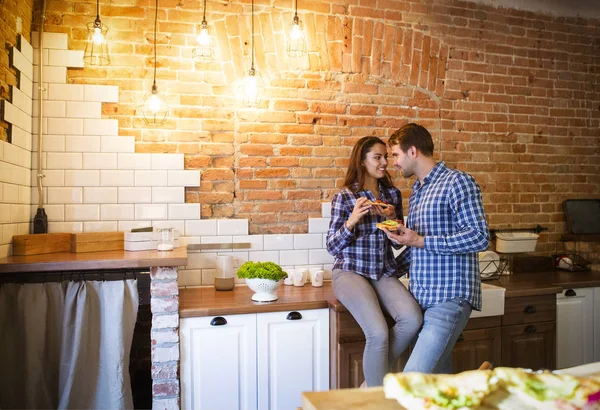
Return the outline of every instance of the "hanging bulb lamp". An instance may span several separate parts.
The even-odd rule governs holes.
[[[253,107],[259,105],[262,100],[262,97],[264,89],[264,85],[261,74],[255,69],[254,62],[254,0],[252,0],[251,25],[251,68],[246,72],[238,91],[239,97],[243,105]]]
[[[149,126],[161,126],[166,123],[170,116],[171,110],[164,95],[158,93],[156,82],[156,75],[157,59],[156,55],[157,29],[158,0],[156,2],[154,32],[154,68],[153,83],[151,92],[145,95],[140,106],[138,106],[138,112],[142,121]]]
[[[206,18],[206,0],[204,0],[204,10],[203,19],[196,37],[196,47],[193,52],[193,57],[195,61],[202,63],[210,63],[214,61],[215,46],[213,37],[211,34],[211,28],[208,24]]]
[[[101,22],[99,14],[99,0],[97,0],[97,15],[95,21],[87,24],[88,36],[83,59],[85,65],[100,66],[105,66],[110,64],[110,57],[106,37],[109,28]]]
[[[295,0],[295,13],[292,25],[292,29],[287,41],[287,52],[288,56],[293,57],[301,57],[306,55],[306,38],[301,26],[301,23],[298,16],[297,11],[297,0]]]

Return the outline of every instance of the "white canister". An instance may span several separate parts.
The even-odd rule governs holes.
[[[310,280],[313,287],[322,287],[323,285],[324,274],[324,270],[320,269],[310,269]]]

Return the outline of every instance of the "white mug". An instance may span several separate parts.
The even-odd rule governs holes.
[[[221,255],[217,255],[216,258],[216,277],[235,277],[237,270],[239,267],[239,260],[233,256]]]
[[[283,270],[289,275],[284,279],[284,285],[290,285],[288,286],[294,285],[294,280],[295,270],[293,269],[287,269]]]
[[[322,287],[323,285],[324,271],[320,269],[316,270],[311,269],[310,272],[310,280],[312,284],[313,287]]]
[[[296,269],[294,273],[292,277],[293,277],[293,285],[299,287],[303,286],[306,282],[307,276],[307,271],[305,270],[300,270]]]

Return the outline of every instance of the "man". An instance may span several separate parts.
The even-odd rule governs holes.
[[[430,133],[422,126],[411,123],[394,132],[388,142],[392,150],[395,168],[399,169],[405,178],[416,176],[409,202],[409,209],[406,227],[401,226],[397,232],[385,231],[391,242],[408,247],[399,255],[399,265],[410,273],[410,290],[423,310],[423,325],[404,371],[415,371],[427,373],[451,373],[451,351],[468,320],[472,310],[481,310],[481,285],[478,263],[478,252],[488,249],[490,237],[482,202],[480,187],[471,176],[461,171],[447,168],[442,161],[436,163],[433,157],[434,144]]]

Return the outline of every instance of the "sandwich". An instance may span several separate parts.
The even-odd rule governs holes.
[[[395,220],[389,219],[382,222],[376,224],[376,228],[384,230],[392,231],[394,232],[398,230],[399,225],[403,223],[402,220]]]
[[[445,409],[457,410],[478,408],[486,395],[490,392],[491,386],[490,379],[493,375],[491,370],[477,370],[473,371],[466,371],[455,375],[437,374],[428,374],[412,372],[393,374],[388,374],[384,377],[383,386],[385,397],[389,399],[396,399],[400,405],[409,410],[416,409],[436,410]]]
[[[373,205],[383,207],[393,207],[393,205],[381,200],[377,199],[378,200],[372,201],[369,200],[365,202],[368,205]]]

